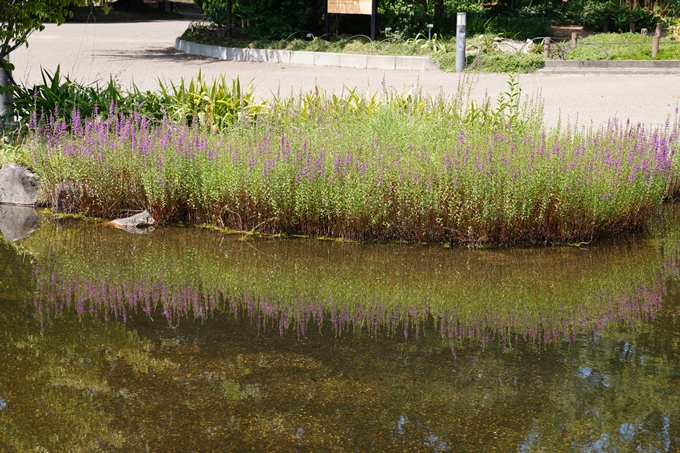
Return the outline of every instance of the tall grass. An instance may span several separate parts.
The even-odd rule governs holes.
[[[110,218],[128,210],[147,208],[160,221],[204,222],[235,230],[342,237],[357,240],[395,240],[475,243],[532,243],[548,241],[587,241],[594,237],[640,228],[664,197],[674,197],[678,189],[673,160],[678,144],[678,120],[657,131],[614,120],[598,130],[572,127],[547,130],[541,125],[540,104],[520,101],[518,85],[512,80],[509,91],[500,96],[495,107],[490,100],[477,105],[465,96],[469,87],[462,86],[455,98],[428,97],[416,92],[398,95],[385,90],[381,95],[362,95],[350,90],[339,96],[318,91],[271,99],[253,115],[241,110],[234,126],[217,133],[195,124],[190,126],[167,119],[156,125],[140,115],[113,115],[107,119],[74,119],[70,132],[64,122],[54,121],[35,128],[29,146],[52,206]]]

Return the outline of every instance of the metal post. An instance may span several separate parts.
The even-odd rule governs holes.
[[[605,33],[609,32],[609,15],[607,14],[606,13],[603,17],[603,32]]]
[[[3,127],[7,124],[13,123],[13,115],[10,109],[10,105],[13,99],[10,89],[11,85],[10,78],[4,69],[0,69],[0,123]]]
[[[635,33],[635,20],[634,18],[630,18],[629,23],[629,30],[631,34]]]
[[[433,26],[435,26],[432,24],[427,24],[428,32],[428,41],[431,41],[432,34],[431,34]]]
[[[549,37],[545,37],[543,41],[543,55],[545,58],[549,58],[550,54],[550,50],[551,38]]]
[[[571,44],[572,48],[573,48],[577,47],[578,43],[578,33],[576,32],[572,32],[571,37]]]
[[[456,36],[456,72],[462,72],[466,65],[466,57],[465,53],[466,49],[466,13],[464,12],[457,13]]]

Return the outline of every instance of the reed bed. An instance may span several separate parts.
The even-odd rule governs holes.
[[[70,124],[57,120],[33,121],[29,148],[52,207],[103,217],[115,217],[126,211],[147,209],[161,222],[207,223],[232,230],[336,237],[354,240],[393,240],[485,244],[587,241],[592,238],[641,228],[661,202],[678,194],[675,153],[678,147],[678,116],[659,130],[613,120],[599,129],[572,126],[547,129],[542,124],[540,100],[520,100],[518,84],[513,79],[495,104],[488,100],[478,104],[468,99],[469,87],[463,84],[454,98],[429,97],[417,92],[362,95],[348,89],[341,95],[331,95],[319,90],[230,109],[228,128],[223,118],[201,117],[190,124],[168,118],[155,123],[139,114],[117,114],[112,104],[110,115],[81,119],[75,110]]]

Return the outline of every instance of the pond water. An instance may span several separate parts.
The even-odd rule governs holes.
[[[416,244],[355,244],[329,241],[239,236],[198,228],[159,228],[147,235],[135,235],[74,219],[42,220],[40,228],[24,239],[0,242],[0,452],[187,451],[512,451],[663,452],[680,451],[680,288],[677,269],[680,246],[680,210],[672,206],[657,216],[646,234],[578,246],[475,250]]]

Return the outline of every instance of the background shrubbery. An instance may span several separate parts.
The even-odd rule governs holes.
[[[427,32],[426,24],[434,24],[434,31],[440,35],[449,37],[455,35],[456,12],[468,12],[467,30],[469,35],[482,34],[495,34],[514,39],[523,39],[549,35],[549,27],[554,24],[577,24],[596,31],[602,30],[605,14],[609,19],[609,31],[628,31],[630,18],[635,19],[637,29],[644,28],[652,29],[659,20],[676,16],[680,10],[680,0],[666,0],[652,3],[626,2],[615,2],[611,0],[592,0],[548,1],[536,2],[525,0],[484,3],[480,1],[436,0],[412,2],[404,0],[381,0],[378,6],[378,26],[383,36],[405,39]],[[234,26],[251,39],[283,39],[293,33],[304,30],[320,37],[324,32],[324,2],[319,0],[308,2],[297,0],[256,0],[244,2],[233,0],[232,24],[227,24],[227,0],[195,0],[204,10],[208,20],[219,26]],[[370,23],[369,16],[333,15],[331,19],[331,32],[346,35],[366,34]],[[247,27],[239,29],[243,23]]]

